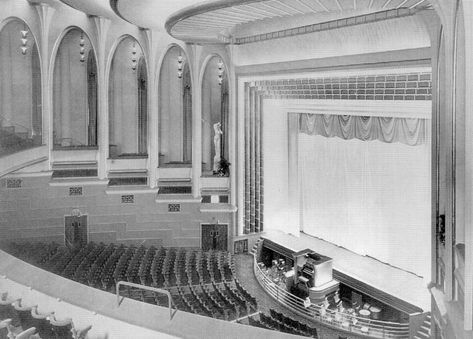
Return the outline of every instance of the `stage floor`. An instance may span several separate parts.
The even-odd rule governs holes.
[[[427,282],[422,278],[414,274],[389,265],[370,257],[360,255],[344,248],[318,238],[301,233],[299,237],[276,230],[269,230],[262,234],[262,238],[267,239],[291,250],[295,252],[309,248],[320,254],[333,258],[333,268],[338,271],[385,293],[393,296],[403,301],[416,306],[425,311],[430,311],[431,307],[431,296],[427,286]]]

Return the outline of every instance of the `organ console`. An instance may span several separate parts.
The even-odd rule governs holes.
[[[332,265],[333,259],[329,257],[318,254],[310,249],[306,249],[293,254],[294,264],[294,281],[293,283],[300,292],[310,298],[311,303],[320,303],[324,301],[328,295],[332,294],[338,291],[339,286],[339,282],[333,279],[332,272]]]

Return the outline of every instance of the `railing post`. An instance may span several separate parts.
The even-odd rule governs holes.
[[[159,293],[165,294],[168,298],[168,305],[170,316],[170,321],[172,318],[172,297],[169,291],[163,289],[146,286],[134,283],[132,283],[124,281],[119,281],[116,286],[117,300],[117,307],[121,306],[120,305],[120,293],[119,295],[121,285],[124,285],[154,292]]]

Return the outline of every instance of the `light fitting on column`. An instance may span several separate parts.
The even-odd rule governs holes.
[[[82,32],[81,31],[80,43],[79,41],[80,51],[80,62],[84,62],[85,60],[85,40]]]
[[[218,66],[218,81],[219,85],[222,85],[223,81],[224,67],[223,61],[220,58],[217,64]]]
[[[183,74],[183,57],[179,51],[179,55],[177,59],[177,75],[179,79],[181,79]]]
[[[21,53],[24,55],[26,55],[28,49],[27,45],[28,41],[28,38],[27,37],[29,32],[26,26],[27,25],[24,25],[24,29],[20,31],[21,33]]]
[[[136,70],[137,66],[137,58],[136,53],[137,55],[136,45],[134,41],[132,47],[132,53],[131,51],[132,57],[131,55],[132,66],[132,70]]]

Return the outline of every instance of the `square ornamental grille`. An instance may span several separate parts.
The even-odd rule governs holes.
[[[7,179],[6,182],[6,188],[21,188],[22,186],[22,179]]]
[[[134,195],[122,195],[121,198],[121,203],[134,203]]]
[[[83,187],[77,186],[79,187],[69,187],[69,196],[82,196],[83,194]]]
[[[179,204],[168,204],[168,212],[180,212],[181,210],[181,205]]]

